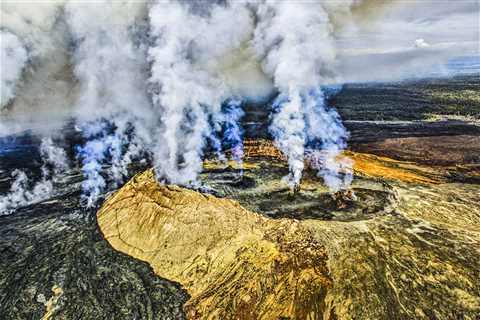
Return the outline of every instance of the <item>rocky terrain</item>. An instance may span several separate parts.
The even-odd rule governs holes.
[[[272,156],[268,154],[258,159],[251,158],[246,161],[243,176],[231,166],[209,164],[203,178],[218,196],[214,196],[172,186],[159,186],[151,170],[137,176],[106,202],[98,214],[99,227],[107,240],[115,249],[149,263],[157,274],[183,284],[191,296],[185,307],[189,319],[473,319],[480,313],[480,284],[477,279],[480,269],[480,209],[477,205],[480,195],[478,186],[450,182],[439,169],[418,166],[385,158],[369,158],[365,155],[349,154],[356,159],[356,179],[352,187],[356,199],[331,196],[313,175],[304,179],[299,193],[294,194],[279,181],[287,171],[286,164],[267,159]]]
[[[184,319],[182,305],[188,298],[188,294],[179,284],[156,276],[147,265],[113,250],[98,230],[94,213],[85,210],[80,201],[79,173],[73,171],[71,175],[66,176],[56,195],[45,202],[22,208],[10,215],[0,217],[0,308],[0,319],[178,319]]]
[[[0,319],[379,319],[480,319],[480,171],[479,76],[472,76],[391,84],[349,85],[331,99],[331,105],[338,109],[350,133],[349,150],[342,155],[354,160],[354,181],[349,193],[331,195],[312,171],[307,171],[299,192],[294,194],[281,180],[288,170],[283,157],[267,138],[268,107],[246,106],[246,138],[243,171],[235,163],[223,163],[208,158],[205,162],[201,190],[191,190],[157,183],[151,170],[144,166],[132,168],[132,179],[116,192],[109,193],[98,211],[85,209],[79,200],[81,173],[75,168],[58,182],[56,193],[51,199],[22,208],[10,215],[0,216]],[[8,190],[11,168],[23,168],[34,176],[39,173],[35,137],[26,135],[3,140],[0,156],[0,190]]]

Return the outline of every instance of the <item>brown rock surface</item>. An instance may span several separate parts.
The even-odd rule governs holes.
[[[480,136],[466,135],[455,135],[453,136],[406,137],[404,138],[392,138],[377,142],[358,144],[355,149],[361,152],[367,152],[396,158],[411,161],[432,165],[452,165],[474,163],[480,163]]]
[[[281,152],[280,150],[275,147],[271,141],[262,139],[248,139],[244,141],[244,153],[245,157],[249,158],[254,157],[269,157],[282,160],[286,160],[285,156]]]

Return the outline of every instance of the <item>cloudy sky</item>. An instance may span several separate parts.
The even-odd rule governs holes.
[[[402,1],[370,1],[368,7],[353,12],[353,23],[349,24],[337,33],[336,42],[340,59],[340,66],[347,80],[357,80],[366,81],[370,78],[393,80],[404,77],[415,76],[415,72],[428,73],[435,64],[438,69],[447,60],[453,57],[479,55],[480,51],[480,2],[468,0],[451,1],[443,0],[424,0],[420,1],[404,0]]]

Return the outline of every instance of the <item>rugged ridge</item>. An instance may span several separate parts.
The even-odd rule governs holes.
[[[191,297],[184,307],[189,319],[414,319],[475,319],[480,312],[480,249],[480,218],[478,185],[452,183],[437,169],[375,156],[374,169],[359,169],[353,188],[366,204],[374,194],[391,199],[371,213],[362,210],[351,219],[344,219],[354,207],[336,208],[333,216],[309,215],[310,209],[301,210],[305,200],[297,204],[295,198],[265,175],[261,160],[247,159],[244,176],[255,181],[247,185],[229,184],[223,193],[222,184],[212,184],[222,198],[178,187],[158,185],[152,170],[139,174],[107,200],[97,215],[100,229],[109,243],[117,250],[149,263],[158,275],[182,284]],[[270,198],[274,195],[276,207],[283,209],[295,206],[298,216],[283,218],[263,213],[262,206],[256,206],[257,212],[245,209],[254,198]],[[212,181],[211,173],[220,174],[224,184],[229,175],[237,175],[236,170],[216,168],[214,163],[206,163],[207,181]],[[315,187],[322,191],[321,182],[307,175],[303,182],[299,197],[307,197]],[[393,173],[387,179],[364,174],[390,168]],[[404,172],[420,174],[423,179],[412,179]],[[283,197],[274,194],[287,192]]]
[[[331,283],[326,266],[327,258],[324,247],[315,241],[309,231],[296,222],[289,220],[272,220],[243,208],[235,201],[219,198],[174,186],[161,186],[155,180],[153,171],[149,170],[135,177],[116,194],[109,199],[98,213],[98,223],[106,239],[117,249],[151,264],[156,273],[183,284],[191,296],[185,308],[190,319],[271,319],[286,318],[305,319],[309,317],[319,318],[325,311],[324,299]]]

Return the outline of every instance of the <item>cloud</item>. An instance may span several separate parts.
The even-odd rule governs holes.
[[[415,47],[420,48],[425,48],[430,47],[430,44],[426,42],[423,38],[420,38],[415,40]]]
[[[335,44],[338,53],[337,62],[340,82],[347,82],[394,81],[434,74],[448,74],[445,66],[450,58],[461,56],[479,55],[480,22],[478,14],[480,9],[478,1],[459,1],[453,2],[443,1],[440,6],[438,1],[424,0],[420,1],[391,1],[378,10],[376,15],[360,22],[353,27],[341,29],[335,36]],[[417,39],[424,39],[425,42],[420,42],[420,47],[414,47]]]

